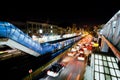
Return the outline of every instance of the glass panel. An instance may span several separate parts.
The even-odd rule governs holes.
[[[120,78],[117,79],[120,80]]]
[[[95,64],[98,64],[98,60],[95,60]]]
[[[111,57],[112,62],[116,62],[115,59],[116,58]]]
[[[117,80],[117,78],[116,77],[112,77],[112,80]]]
[[[120,80],[120,71],[117,63],[118,61],[118,59],[113,57],[107,56],[105,56],[94,54],[95,60],[95,73],[94,77],[95,75],[95,80]]]
[[[95,65],[95,71],[99,71],[98,65]]]
[[[95,72],[95,80],[99,80],[99,73],[97,72]]]
[[[103,65],[103,64],[102,60],[99,60],[99,65]]]
[[[108,66],[107,63],[107,61],[104,61],[104,66]]]
[[[28,38],[25,37],[24,41],[27,43],[28,43]]]
[[[116,76],[115,73],[114,69],[110,68],[110,74],[114,76]]]
[[[105,78],[104,74],[100,74],[100,80],[105,80]]]
[[[98,59],[98,55],[95,55],[95,58]]]
[[[99,59],[102,59],[102,57],[103,56],[99,55]]]
[[[106,80],[111,80],[110,75],[106,75],[105,78],[106,76]]]
[[[104,71],[103,66],[99,66],[100,70],[100,72],[104,73]]]
[[[19,39],[22,40],[24,39],[24,35],[22,34],[20,34]]]
[[[110,57],[107,57],[107,61],[111,61]]]
[[[106,75],[106,80],[111,80],[111,79],[110,75]]]
[[[112,62],[108,62],[109,67],[113,68]]]
[[[109,74],[109,70],[108,67],[103,68],[105,69],[105,73]]]
[[[117,77],[120,77],[120,70],[115,70]]]
[[[17,37],[21,34],[16,30],[15,29],[14,35]]]
[[[113,63],[114,68],[119,69],[118,65],[116,64],[118,63]]]
[[[106,58],[107,57],[103,56],[103,60],[106,60]]]

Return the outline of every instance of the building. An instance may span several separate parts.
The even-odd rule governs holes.
[[[60,35],[64,33],[65,31],[66,30],[61,27],[57,27],[59,26],[45,23],[36,22],[28,21],[26,22],[27,26],[27,32],[31,37],[31,34],[34,34],[38,36],[45,35]]]

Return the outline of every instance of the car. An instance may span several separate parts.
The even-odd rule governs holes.
[[[68,52],[68,56],[72,56],[70,57],[75,56],[76,52]]]
[[[85,54],[83,53],[85,52],[80,50],[79,53],[81,54]]]
[[[72,57],[73,55],[74,57],[77,51],[76,48],[72,48],[71,51],[68,52],[67,55]]]
[[[77,52],[82,53],[84,53],[84,49],[82,48]]]
[[[79,60],[84,61],[85,59],[85,54],[78,54],[80,55],[76,58]]]
[[[86,51],[88,49],[85,47],[83,47],[83,50]]]
[[[65,67],[64,65],[59,63],[56,63],[54,64],[48,69],[47,74],[48,75],[52,77],[57,77],[60,73]]]

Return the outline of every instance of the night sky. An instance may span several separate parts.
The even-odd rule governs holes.
[[[16,21],[24,21],[22,22],[29,21],[46,22],[58,25],[63,27],[65,26],[69,26],[73,24],[73,23],[78,24],[84,24],[82,25],[91,24],[102,24],[107,23],[107,21],[111,19],[114,14],[120,10],[120,5],[118,1],[120,0],[107,0],[109,1],[101,0],[97,0],[91,1],[85,0],[83,1],[74,2],[70,1],[66,2],[61,2],[57,1],[53,3],[54,2],[49,3],[48,1],[46,2],[42,2],[37,4],[37,2],[32,4],[28,4],[28,3],[17,5],[19,4],[14,4],[14,6],[9,6],[1,9],[4,11],[0,11],[0,20],[3,21],[11,20]]]

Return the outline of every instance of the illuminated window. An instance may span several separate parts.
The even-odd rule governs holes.
[[[53,28],[53,26],[50,27]]]
[[[40,28],[39,33],[43,33],[43,30],[41,29]]]
[[[53,33],[53,30],[51,30],[51,33]]]

